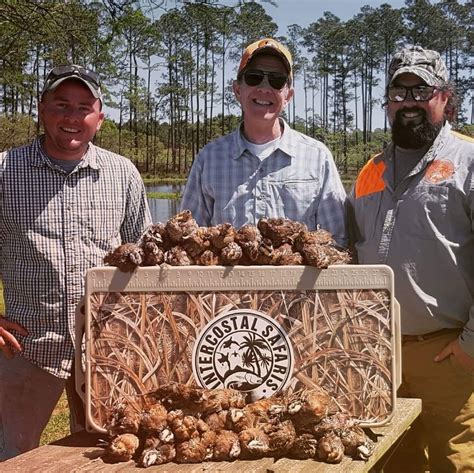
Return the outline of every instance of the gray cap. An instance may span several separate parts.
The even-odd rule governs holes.
[[[46,92],[54,90],[64,81],[72,79],[79,80],[86,85],[94,97],[100,100],[103,105],[103,97],[101,89],[99,76],[96,72],[77,65],[64,65],[62,66],[57,66],[50,71],[45,81],[41,95],[41,100]]]
[[[431,50],[424,49],[419,46],[412,46],[403,49],[394,54],[388,70],[387,81],[389,87],[395,78],[404,73],[411,73],[416,75],[422,79],[428,86],[439,86],[444,85],[449,81],[447,69],[444,62],[441,58],[438,52]]]

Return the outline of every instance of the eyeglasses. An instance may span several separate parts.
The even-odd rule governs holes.
[[[71,77],[75,76],[79,77],[93,85],[95,89],[100,89],[100,79],[99,75],[95,72],[91,70],[75,65],[66,65],[62,66],[58,66],[52,69],[48,75],[45,84],[45,91],[54,83],[58,80],[65,77]]]
[[[245,82],[248,86],[256,86],[260,84],[266,75],[270,85],[273,89],[280,90],[287,84],[288,80],[288,76],[282,73],[276,72],[267,72],[259,70],[248,70],[243,73],[243,75]]]
[[[408,95],[408,92],[410,92],[413,100],[419,102],[423,102],[431,100],[437,89],[436,87],[432,86],[417,85],[412,87],[399,86],[389,87],[388,90],[388,99],[393,102],[401,102],[407,99]]]

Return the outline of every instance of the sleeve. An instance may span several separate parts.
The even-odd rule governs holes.
[[[464,327],[459,339],[460,346],[468,355],[474,358],[474,303],[472,303],[470,308],[468,321]]]
[[[349,194],[346,199],[345,205],[346,211],[346,225],[348,240],[348,247],[351,253],[353,259],[353,263],[357,263],[358,261],[356,248],[356,244],[359,239],[360,235],[355,216],[354,200],[355,196],[355,182]]]
[[[347,247],[348,243],[346,224],[346,193],[343,186],[335,164],[329,149],[327,151],[326,168],[320,200],[317,210],[316,223],[322,228],[331,232],[335,240],[342,246]]]
[[[2,259],[1,250],[3,247],[5,235],[4,225],[2,224],[3,220],[2,214],[4,194],[3,196],[3,176],[6,158],[7,152],[3,152],[5,153],[0,153],[0,257]],[[0,281],[2,281],[2,260],[0,259]]]
[[[203,226],[211,226],[213,214],[212,216],[213,201],[211,197],[205,193],[202,180],[204,171],[203,164],[205,155],[203,150],[196,158],[192,166],[184,191],[180,208],[182,210],[186,209],[190,210],[198,225]]]
[[[149,208],[144,184],[138,171],[130,161],[129,182],[125,214],[121,228],[121,233],[122,243],[137,243],[145,230],[152,222],[151,216]]]
[[[469,356],[474,357],[474,300],[472,300],[468,316],[468,320],[464,327],[459,339],[460,346]],[[473,238],[474,232],[474,174],[471,174],[470,183],[469,195],[468,202],[470,207],[469,210],[471,225],[471,238]],[[474,274],[471,275],[472,280],[474,280]],[[473,268],[472,263],[469,267]]]

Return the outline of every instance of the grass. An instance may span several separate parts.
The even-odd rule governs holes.
[[[186,183],[187,179],[188,178],[180,176],[166,177],[160,177],[148,175],[142,175],[142,179],[146,186],[147,185],[170,184],[181,184]]]
[[[56,406],[50,419],[50,420],[42,434],[40,441],[40,445],[44,445],[60,439],[70,434],[69,417],[69,411],[67,399],[65,392],[64,391]]]
[[[160,192],[148,192],[146,197],[153,199],[162,199],[177,200],[181,198],[181,193],[179,192],[170,193]]]

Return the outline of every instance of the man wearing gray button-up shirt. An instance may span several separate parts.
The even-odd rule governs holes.
[[[39,114],[46,134],[29,145],[0,154],[0,274],[4,287],[6,315],[0,318],[0,461],[4,460],[36,447],[42,432],[62,392],[66,386],[71,416],[71,430],[79,430],[84,424],[82,404],[75,393],[72,371],[75,339],[75,311],[83,293],[85,272],[89,268],[101,265],[105,254],[123,242],[136,242],[151,221],[144,186],[136,167],[125,158],[95,146],[90,142],[103,122],[102,97],[97,75],[92,71],[76,66],[58,66],[51,71],[45,83],[39,106]]]
[[[243,122],[239,129],[206,145],[197,156],[193,164],[184,193],[181,208],[191,210],[198,223],[205,226],[228,222],[238,228],[246,223],[256,224],[261,217],[283,217],[305,223],[312,230],[319,226],[331,232],[340,244],[346,245],[345,217],[344,208],[345,192],[330,151],[320,142],[293,130],[280,117],[283,109],[293,98],[291,54],[283,45],[272,39],[267,38],[251,44],[244,51],[233,87],[235,95],[243,110]]]
[[[392,141],[383,152],[370,160],[360,172],[349,200],[354,220],[355,246],[360,264],[384,263],[392,267],[395,275],[395,294],[401,306],[402,356],[402,383],[399,396],[421,398],[423,403],[422,417],[409,432],[401,446],[393,455],[389,465],[384,466],[384,472],[418,472],[445,473],[474,470],[474,156],[474,140],[453,131],[448,121],[455,113],[455,92],[449,82],[445,64],[437,52],[416,46],[398,51],[390,64],[387,83],[387,111],[392,129]],[[428,464],[424,453],[428,450]]]

